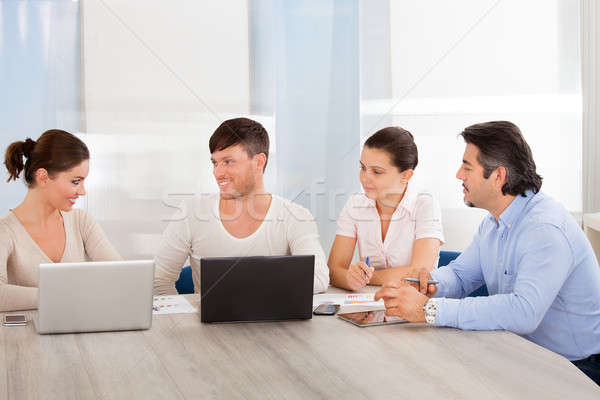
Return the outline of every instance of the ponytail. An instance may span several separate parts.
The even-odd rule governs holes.
[[[23,157],[29,159],[33,151],[36,142],[29,138],[24,141],[13,142],[7,149],[5,156],[5,161],[4,163],[9,173],[9,177],[6,182],[18,179],[20,174],[28,163],[23,161]]]
[[[70,133],[61,130],[53,129],[45,132],[35,141],[29,138],[24,141],[18,141],[9,145],[6,151],[5,158],[5,165],[9,174],[8,183],[12,180],[17,180],[23,171],[26,184],[30,187],[35,186],[35,173],[38,169],[42,168],[46,169],[51,178],[56,174],[70,169],[84,161],[89,159],[89,152],[87,146],[79,139]]]

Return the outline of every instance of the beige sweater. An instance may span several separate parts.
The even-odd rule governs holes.
[[[21,224],[13,212],[9,212],[0,218],[0,311],[8,311],[32,309],[37,308],[38,294],[38,268],[40,263],[52,263],[51,259],[43,252]],[[110,244],[97,222],[82,209],[74,209],[69,212],[62,212],[66,237],[65,249],[60,262],[103,261],[113,261],[122,259]]]

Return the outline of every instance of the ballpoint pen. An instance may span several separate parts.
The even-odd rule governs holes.
[[[419,283],[421,281],[417,278],[413,278],[407,277],[408,278],[404,278],[404,280],[411,282]],[[435,285],[439,283],[439,281],[435,280],[428,280],[427,283],[429,284],[433,284]]]

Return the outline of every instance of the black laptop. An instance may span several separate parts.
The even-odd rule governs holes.
[[[200,259],[201,303],[201,322],[229,322],[274,321],[294,319],[312,319],[312,310],[314,275],[314,255],[295,256],[235,257],[204,258]]]

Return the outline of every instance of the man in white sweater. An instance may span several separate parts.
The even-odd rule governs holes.
[[[324,292],[329,286],[329,274],[315,221],[308,210],[290,201],[268,193],[264,188],[263,175],[268,160],[269,140],[267,132],[260,123],[246,118],[236,118],[224,122],[216,129],[209,142],[214,175],[221,193],[197,196],[183,204],[178,214],[164,232],[162,242],[157,254],[154,290],[155,294],[176,294],[175,283],[186,260],[190,259],[195,291],[200,290],[199,261],[201,257],[235,257],[256,256],[315,255],[314,278],[314,292]]]

